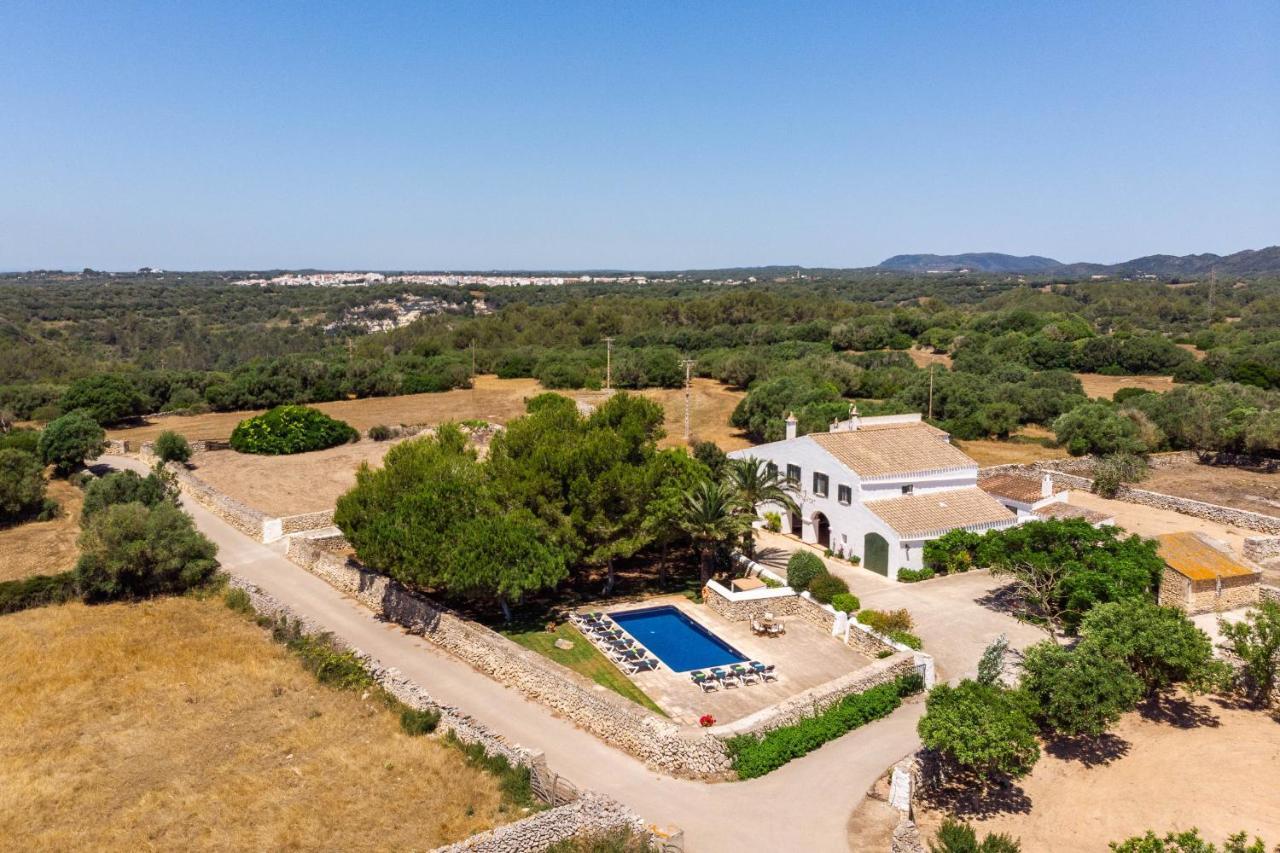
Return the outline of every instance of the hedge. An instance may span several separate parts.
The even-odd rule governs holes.
[[[815,600],[824,604],[831,604],[836,595],[849,594],[848,584],[841,578],[825,573],[813,579],[809,586],[809,591]]]
[[[0,582],[0,614],[12,613],[31,608],[54,604],[60,604],[78,598],[74,572],[64,572],[56,575],[39,575],[12,581]]]
[[[772,730],[762,736],[742,735],[729,739],[726,744],[733,761],[733,767],[741,780],[762,776],[865,724],[887,716],[899,707],[903,697],[919,692],[925,687],[920,674],[913,673],[862,692],[846,696],[816,715],[793,725]]]
[[[899,569],[897,576],[897,580],[904,583],[911,583],[930,579],[935,577],[935,572],[932,568],[926,567],[918,570],[912,569]]]
[[[792,554],[787,563],[787,584],[797,592],[807,590],[812,582],[817,578],[828,573],[825,565],[819,557],[807,551],[797,551]]]
[[[231,447],[238,452],[277,455],[315,451],[357,440],[359,436],[356,430],[344,422],[334,419],[315,409],[303,406],[288,405],[277,407],[257,416],[242,421],[235,427],[230,440]]]

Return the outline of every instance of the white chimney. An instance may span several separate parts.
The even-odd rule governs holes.
[[[787,440],[795,439],[797,436],[798,422],[793,413],[788,411],[785,423],[785,436]]]
[[[1052,480],[1050,473],[1043,473],[1041,488],[1041,494],[1042,498],[1046,498],[1050,497],[1054,494]]]
[[[857,408],[856,403],[851,404],[849,424],[849,430],[854,431],[858,430],[860,425],[860,417]]]

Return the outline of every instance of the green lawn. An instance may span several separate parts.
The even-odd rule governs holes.
[[[664,712],[574,627],[567,623],[560,623],[554,632],[549,632],[544,629],[512,632],[504,632],[509,639],[544,656],[637,703],[659,714],[666,716]],[[556,648],[554,644],[557,639],[565,639],[573,642],[573,648],[567,650]]]

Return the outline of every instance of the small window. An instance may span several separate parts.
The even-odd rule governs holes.
[[[852,494],[851,487],[847,485],[838,485],[838,499],[839,503],[847,505],[851,503]]]
[[[789,464],[786,467],[787,474],[786,479],[792,484],[799,484],[801,477],[801,471],[800,466]]]
[[[914,488],[913,484],[908,484],[901,487],[901,493],[904,495],[908,495],[913,493]]]
[[[813,475],[813,489],[815,494],[822,497],[828,496],[829,490],[829,481],[828,476],[822,473],[815,472]]]
[[[767,462],[766,465],[766,470],[769,477],[772,478],[776,477],[778,473],[778,468],[775,462]]]

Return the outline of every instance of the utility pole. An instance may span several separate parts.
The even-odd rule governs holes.
[[[474,380],[476,373],[476,366],[475,343],[474,339],[470,342],[471,360],[471,377],[474,384]]]
[[[1213,307],[1216,284],[1216,267],[1212,267],[1211,271],[1209,287],[1208,308],[1208,322],[1211,326],[1214,318]]]
[[[685,358],[681,362],[685,369],[685,381],[684,388],[685,392],[684,419],[684,438],[687,445],[691,441],[691,369],[695,362],[693,359]]]
[[[935,364],[931,361],[929,371],[928,413],[927,418],[930,422],[933,418],[933,400],[934,378],[934,370]]]
[[[608,391],[612,389],[611,380],[611,354],[613,337],[606,337],[603,339],[606,344],[607,349],[606,354],[606,375],[605,390]]]

